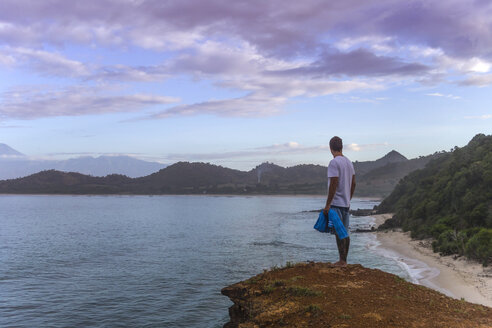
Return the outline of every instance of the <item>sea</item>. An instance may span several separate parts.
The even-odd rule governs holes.
[[[313,229],[319,213],[311,211],[324,207],[325,198],[314,196],[63,196],[41,195],[2,195],[0,199],[0,327],[221,327],[229,320],[228,309],[233,303],[219,292],[222,288],[248,278],[276,266],[284,266],[288,262],[322,261],[337,262],[338,255],[334,236]],[[381,255],[375,235],[370,233],[355,233],[356,228],[368,229],[374,224],[374,218],[351,216],[351,245],[348,262],[393,273],[413,281],[412,272],[394,257]],[[366,209],[378,204],[377,200],[353,199],[351,209]]]

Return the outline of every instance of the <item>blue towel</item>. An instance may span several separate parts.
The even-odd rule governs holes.
[[[335,230],[337,235],[340,239],[344,239],[348,237],[348,234],[344,226],[335,210],[330,209],[328,215],[328,221],[322,210],[320,213],[318,219],[314,227],[317,230],[321,232],[329,232],[333,233],[333,230]]]
[[[332,221],[327,220],[326,216],[325,216],[323,212],[324,211],[320,212],[318,219],[314,226],[314,229],[319,230],[317,231],[327,233],[329,232],[334,234]]]

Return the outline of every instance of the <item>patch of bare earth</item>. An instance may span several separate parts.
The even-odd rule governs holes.
[[[224,327],[239,327],[243,328],[264,327],[423,327],[492,327],[492,308],[453,299],[431,289],[410,283],[397,276],[375,269],[364,268],[360,265],[350,265],[340,268],[328,263],[300,263],[293,266],[269,271],[222,289],[222,293],[230,298],[234,304],[229,310],[230,320]]]

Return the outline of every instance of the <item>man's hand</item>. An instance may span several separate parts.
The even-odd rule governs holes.
[[[327,205],[323,210],[324,215],[327,216],[328,216],[328,212],[329,212],[331,206],[329,205]]]

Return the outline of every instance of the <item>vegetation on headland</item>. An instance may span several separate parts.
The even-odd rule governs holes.
[[[456,147],[453,151],[433,160],[423,169],[415,171],[401,180],[390,195],[378,207],[379,212],[390,212],[395,213],[394,217],[386,222],[381,228],[401,227],[405,231],[411,231],[412,238],[434,238],[433,246],[434,250],[444,255],[459,254],[480,261],[485,265],[492,263],[492,135],[479,134],[472,139],[467,146],[460,148]]]
[[[96,177],[73,172],[45,171],[22,178],[0,181],[0,193],[39,194],[178,194],[275,194],[285,195],[308,194],[326,194],[327,179],[325,166],[317,165],[299,165],[285,168],[271,163],[264,163],[249,171],[240,171],[206,163],[197,163],[179,162],[150,175],[134,179],[121,175],[114,174],[103,177]],[[370,196],[374,197],[388,195],[399,180],[408,173],[425,165],[431,158],[435,158],[439,153],[425,157],[409,160],[394,150],[376,161],[354,162],[357,178],[356,196]]]

